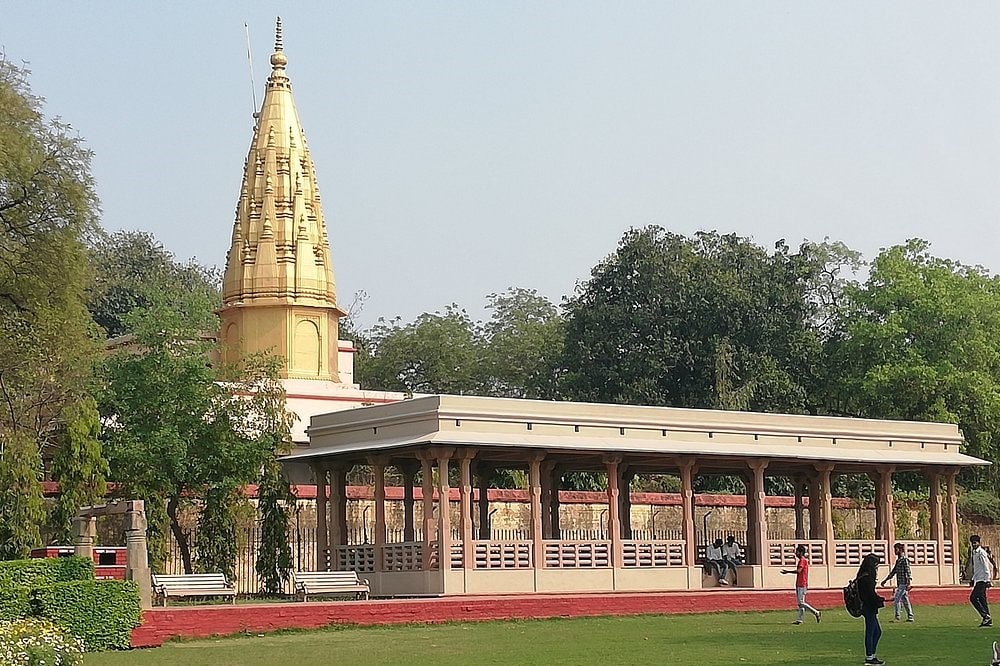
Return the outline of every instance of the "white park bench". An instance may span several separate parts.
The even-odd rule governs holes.
[[[168,597],[202,596],[230,596],[235,605],[236,592],[235,588],[229,584],[223,573],[205,573],[201,574],[182,574],[178,575],[152,574],[153,593],[163,598],[163,606],[166,607]]]
[[[309,594],[329,594],[354,593],[356,599],[367,599],[370,591],[368,579],[359,579],[356,571],[318,571],[314,572],[298,571],[293,571],[293,580],[295,592],[302,595],[302,600],[306,601]]]

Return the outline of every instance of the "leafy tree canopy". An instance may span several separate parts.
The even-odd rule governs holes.
[[[806,244],[797,254],[778,241],[772,253],[744,238],[702,231],[690,239],[654,226],[626,233],[616,252],[600,263],[568,302],[564,361],[569,397],[585,401],[764,411],[803,412],[809,409],[807,382],[819,357],[820,338],[813,322],[818,310],[810,292],[820,265]]]

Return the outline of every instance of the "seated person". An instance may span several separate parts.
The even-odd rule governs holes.
[[[728,535],[725,543],[722,547],[723,560],[733,569],[734,575],[734,583],[738,584],[737,573],[737,567],[744,564],[745,558],[742,548],[735,540],[734,535]]]
[[[723,540],[720,538],[706,548],[706,565],[715,568],[718,573],[719,585],[729,585],[728,581],[726,577],[728,573],[729,565],[725,560],[723,556]]]
[[[734,535],[728,535],[725,543],[722,548],[723,552],[723,557],[731,567],[734,567],[745,564],[745,556],[742,547],[735,540]]]

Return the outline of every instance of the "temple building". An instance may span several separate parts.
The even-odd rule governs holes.
[[[281,370],[290,409],[301,417],[293,435],[297,449],[283,460],[295,477],[304,476],[317,485],[317,546],[313,568],[354,570],[371,581],[373,595],[450,595],[542,592],[697,589],[723,583],[703,571],[694,510],[694,485],[699,475],[722,474],[743,478],[746,490],[746,559],[729,583],[747,588],[789,587],[779,571],[794,565],[796,545],[805,545],[816,587],[841,586],[852,577],[865,553],[887,556],[901,542],[912,564],[914,585],[957,584],[960,577],[956,477],[961,468],[990,463],[961,453],[963,438],[956,425],[828,417],[438,395],[418,396],[364,391],[354,381],[351,343],[339,340],[336,291],[315,169],[292,97],[279,20],[270,74],[245,165],[224,280],[221,335],[229,361],[249,352],[271,350],[285,360]],[[680,479],[683,506],[679,539],[638,538],[631,529],[631,479],[640,474],[673,474]],[[560,481],[566,474],[584,471],[606,482],[607,528],[598,538],[568,539],[560,518]],[[524,538],[498,538],[490,526],[489,483],[496,469],[520,470],[526,474],[531,517]],[[832,481],[839,474],[866,475],[875,483],[875,530],[870,539],[837,533],[832,503]],[[896,539],[892,477],[901,471],[921,473],[927,479],[929,527],[918,538]],[[347,526],[346,473],[359,464],[373,470],[374,524],[370,541],[351,542]],[[765,481],[770,475],[789,479],[795,487],[795,540],[770,538],[767,523]],[[391,468],[404,481],[402,537],[389,543],[386,527],[386,475]]]
[[[282,26],[278,18],[270,72],[260,110],[256,113],[253,134],[244,169],[223,281],[220,336],[224,361],[235,361],[245,354],[269,351],[283,361],[279,374],[286,391],[289,409],[299,417],[291,433],[297,448],[309,445],[304,431],[312,415],[360,406],[401,400],[404,394],[362,391],[353,379],[353,343],[339,339],[338,321],[345,313],[338,307],[327,226],[324,218],[315,168],[293,98],[282,40]],[[290,466],[291,477],[300,477]]]

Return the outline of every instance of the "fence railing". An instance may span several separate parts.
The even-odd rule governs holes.
[[[597,529],[562,530],[560,539],[544,540],[544,566],[550,568],[599,568],[612,566],[611,541],[600,536],[605,532]],[[624,567],[643,568],[684,566],[684,541],[680,539],[679,530],[658,529],[654,530],[633,530],[633,538],[622,541]],[[532,542],[528,530],[494,530],[495,538],[471,542],[473,568],[485,570],[523,569],[533,567]],[[415,541],[402,541],[402,529],[387,531],[387,543],[380,549],[383,571],[402,572],[423,570],[424,565],[424,546],[421,530],[415,530]],[[254,525],[238,533],[234,584],[239,594],[258,594],[260,587],[255,568],[260,542],[260,528]],[[330,568],[369,573],[376,571],[378,553],[373,543],[365,543],[365,530],[353,530],[349,537],[351,544],[332,548],[327,554]],[[812,564],[825,565],[825,541],[772,538],[768,541],[767,562],[769,566],[793,566],[795,562],[794,548],[801,543],[807,547],[807,556]],[[293,569],[305,571],[316,569],[316,528],[295,526],[289,532]],[[837,540],[835,551],[835,566],[858,566],[866,553],[875,552],[886,562],[887,542],[871,540]],[[936,543],[932,541],[899,541],[913,566],[939,566]],[[171,535],[165,567],[165,573],[183,573],[184,569],[179,548]],[[703,550],[706,542],[732,534],[745,545],[745,535],[737,531],[710,530],[707,534],[697,533],[698,549]],[[453,568],[463,567],[463,547],[458,532],[453,530],[450,562]],[[942,544],[945,566],[954,563],[953,544],[948,540]],[[197,561],[197,533],[193,529],[186,534],[193,560]],[[438,569],[437,543],[431,542],[430,569]],[[289,580],[281,591],[291,595],[293,586]]]

